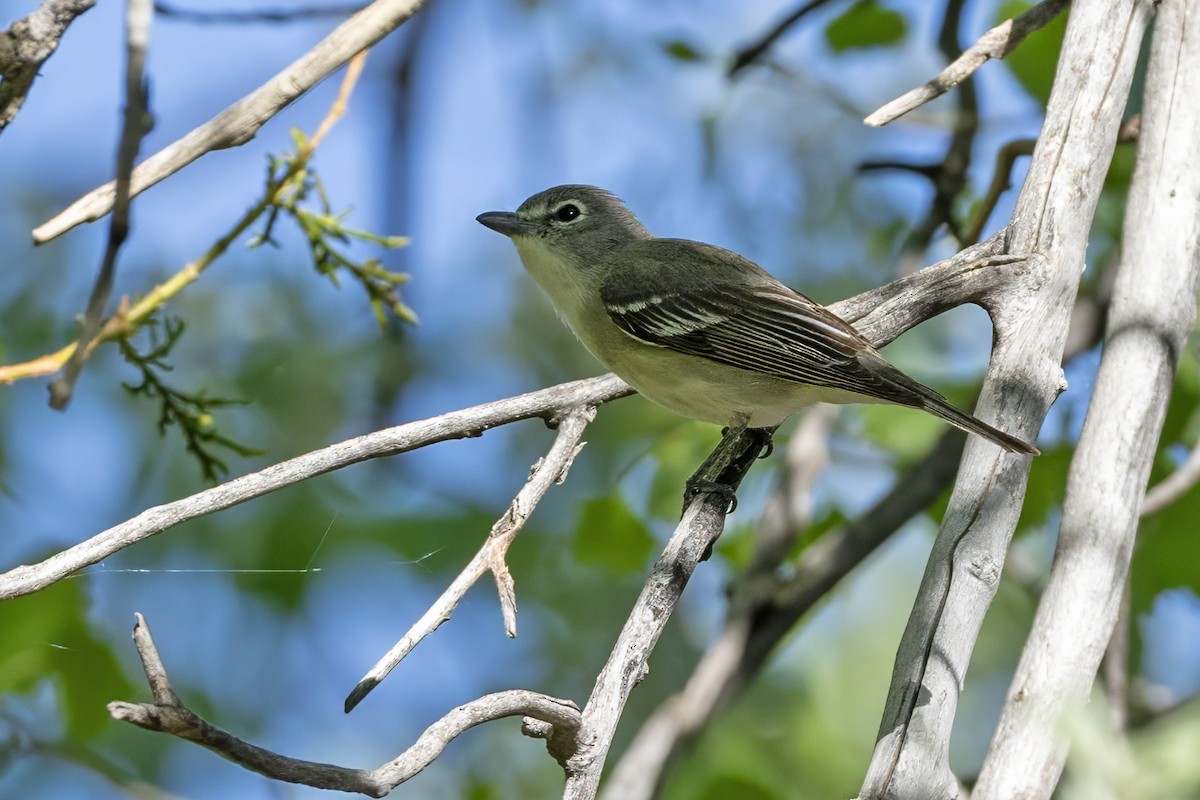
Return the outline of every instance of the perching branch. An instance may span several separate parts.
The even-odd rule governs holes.
[[[290,758],[252,745],[205,721],[182,702],[173,688],[144,618],[138,613],[133,635],[153,698],[153,703],[110,702],[107,709],[112,717],[145,729],[165,733],[194,742],[239,765],[272,779],[319,788],[358,793],[381,798],[431,764],[451,741],[470,728],[502,717],[526,716],[525,734],[547,739],[547,749],[563,762],[577,749],[580,712],[574,703],[531,691],[513,690],[486,695],[456,708],[426,729],[412,746],[391,761],[371,771]]]
[[[838,411],[833,405],[819,405],[809,410],[787,443],[782,480],[768,500],[754,535],[755,552],[746,571],[729,588],[739,612],[730,612],[724,629],[706,651],[682,690],[662,703],[640,728],[635,738],[612,769],[600,795],[605,800],[651,800],[682,738],[690,737],[703,728],[741,659],[748,631],[749,615],[739,611],[750,604],[738,601],[755,595],[767,597],[797,537],[811,520],[811,488],[828,463],[827,433]]]
[[[348,713],[396,667],[424,638],[446,622],[465,594],[484,575],[490,571],[495,578],[507,635],[513,639],[517,636],[515,586],[505,560],[507,550],[541,499],[553,484],[562,484],[574,459],[584,445],[581,436],[596,414],[597,405],[583,405],[569,410],[559,421],[557,437],[547,454],[534,465],[525,484],[502,517],[494,524],[483,546],[437,600],[410,628],[391,650],[364,676],[347,697],[344,710]]]
[[[359,52],[371,47],[406,21],[419,9],[423,0],[376,0],[335,29],[313,48],[267,82],[188,134],[142,162],[132,173],[130,196],[135,196],[211,151],[238,146],[252,139],[264,124]],[[98,219],[113,208],[115,185],[111,182],[93,190],[32,232],[35,243],[42,245],[80,224]]]
[[[628,618],[583,710],[579,739],[582,748],[567,761],[563,800],[590,800],[595,797],[608,752],[625,704],[631,692],[647,673],[649,657],[697,565],[705,558],[724,527],[728,499],[718,493],[702,493],[692,501],[653,569]],[[767,443],[762,430],[730,430],[696,476],[702,480],[736,489]]]
[[[985,33],[977,42],[966,50],[937,76],[925,84],[884,105],[866,118],[865,124],[876,127],[884,125],[945,93],[968,77],[988,60],[1003,58],[1015,49],[1026,36],[1043,27],[1058,15],[1068,4],[1069,0],[1045,0],[1016,18],[1008,20]]]
[[[965,442],[965,435],[955,429],[947,430],[927,456],[900,475],[890,491],[858,519],[829,532],[805,548],[786,581],[779,578],[778,566],[788,553],[783,545],[802,532],[803,520],[789,519],[790,515],[765,513],[755,536],[759,544],[753,564],[731,586],[731,602],[724,627],[700,659],[683,689],[663,702],[647,719],[614,769],[602,795],[603,800],[649,800],[655,796],[672,762],[685,751],[716,714],[736,700],[748,687],[766,663],[771,652],[803,616],[843,578],[912,517],[928,507],[950,485]],[[768,509],[784,507],[789,488],[781,486],[768,501]]]
[[[96,0],[43,0],[41,6],[26,17],[13,23],[9,28],[0,34],[0,133],[14,119],[20,110],[44,62],[52,55],[69,25],[80,15],[95,5]]]
[[[50,384],[50,406],[56,409],[65,409],[69,403],[77,380],[90,351],[90,345],[100,331],[114,280],[117,256],[128,234],[130,226],[130,178],[142,139],[152,126],[148,86],[144,71],[152,9],[151,0],[128,0],[126,16],[126,101],[116,160],[115,179],[115,196],[105,252],[85,312],[77,345],[60,376]]]

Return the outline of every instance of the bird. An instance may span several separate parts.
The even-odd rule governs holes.
[[[733,428],[775,428],[792,414],[815,403],[888,403],[919,409],[1016,454],[1037,455],[1039,449],[954,407],[943,396],[894,367],[851,325],[815,301],[783,284],[760,266],[732,251],[703,242],[653,236],[615,194],[591,185],[561,185],[532,195],[513,212],[495,211],[480,214],[476,221],[512,240],[527,271],[549,297],[560,318],[595,357],[647,399],[682,416]]]

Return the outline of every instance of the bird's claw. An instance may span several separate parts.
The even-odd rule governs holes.
[[[732,514],[736,509],[738,503],[734,488],[727,484],[693,478],[688,481],[685,488],[684,505],[684,511],[699,494],[715,494],[726,500],[727,508],[725,514]]]

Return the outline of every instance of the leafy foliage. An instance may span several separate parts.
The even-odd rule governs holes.
[[[338,273],[346,273],[364,289],[381,328],[387,325],[387,312],[408,323],[417,323],[416,315],[400,298],[398,287],[408,281],[408,275],[384,269],[379,259],[355,260],[345,247],[354,241],[368,242],[390,249],[406,246],[409,238],[401,236],[383,236],[343,225],[351,210],[334,213],[318,176],[303,159],[307,141],[302,131],[293,128],[294,153],[269,159],[267,186],[272,202],[264,230],[251,240],[251,248],[273,242],[271,234],[279,213],[285,213],[297,224],[305,237],[317,272],[328,277],[335,286],[339,286]],[[318,211],[312,211],[303,204],[316,195]]]
[[[221,434],[216,428],[212,411],[220,408],[244,404],[243,400],[207,396],[203,390],[191,393],[171,387],[162,380],[162,373],[175,369],[166,360],[184,332],[185,324],[180,318],[167,317],[160,323],[156,318],[147,325],[150,339],[149,350],[140,352],[127,337],[119,342],[123,358],[140,372],[141,382],[137,384],[122,383],[129,394],[159,401],[158,430],[164,436],[170,426],[177,426],[185,439],[187,451],[196,457],[206,480],[215,482],[229,470],[227,464],[214,453],[218,449],[225,449],[242,456],[258,455],[262,452]]]
[[[860,0],[831,22],[825,30],[826,41],[834,51],[840,53],[850,50],[898,44],[907,33],[907,23],[905,17],[897,11],[883,7],[875,0]]]

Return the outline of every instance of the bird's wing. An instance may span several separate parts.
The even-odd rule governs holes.
[[[818,304],[768,277],[755,266],[752,281],[728,280],[728,274],[716,274],[713,282],[690,290],[672,291],[659,288],[677,281],[628,281],[615,274],[602,288],[601,295],[608,315],[624,332],[641,341],[751,371],[799,383],[844,390],[900,404],[920,406],[921,401],[909,387],[894,381],[894,369],[879,357],[869,343],[848,324]],[[714,258],[710,247],[694,253],[702,263]],[[669,270],[679,266],[679,257],[667,259]],[[675,256],[690,254],[677,250]]]

